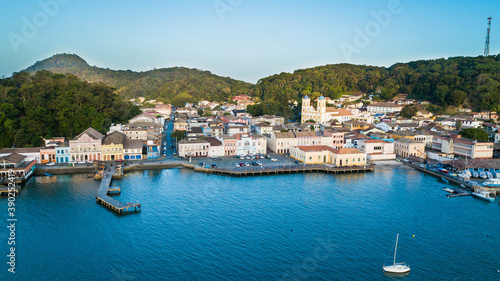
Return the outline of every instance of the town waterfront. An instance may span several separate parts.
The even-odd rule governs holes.
[[[497,222],[499,206],[469,197],[447,198],[442,188],[447,184],[403,165],[376,167],[374,173],[336,174],[312,173],[238,178],[200,173],[187,169],[173,169],[125,173],[125,178],[113,181],[113,185],[120,186],[123,193],[116,198],[123,202],[138,200],[142,205],[142,213],[118,216],[96,203],[95,196],[99,183],[83,174],[31,178],[16,200],[17,229],[16,234],[16,274],[8,273],[4,261],[0,280],[38,280],[42,275],[45,280],[375,280],[491,280],[500,278],[500,226]],[[396,233],[400,233],[398,261],[407,261],[412,271],[406,276],[393,276],[382,273],[382,266],[392,251]],[[7,224],[7,197],[0,198],[0,218]],[[2,231],[1,253],[5,262],[7,253],[7,231]]]

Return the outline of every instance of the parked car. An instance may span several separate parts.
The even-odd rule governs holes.
[[[55,166],[55,163],[53,162],[50,162],[46,163],[46,166]]]
[[[254,166],[258,166],[259,165],[255,162],[252,162],[253,167]]]
[[[212,168],[216,168],[218,166],[214,163],[210,166],[212,166]]]
[[[296,164],[301,165],[299,164],[303,164],[299,161],[298,160],[294,161],[295,163]]]
[[[279,160],[275,158],[271,158],[271,161],[275,162]]]
[[[242,162],[240,162],[239,165],[241,167],[245,166],[246,165]]]
[[[237,167],[240,167],[240,164],[239,163],[235,163],[236,168]]]
[[[244,166],[245,165],[246,166],[250,166],[249,162],[245,162]]]
[[[246,160],[251,160],[251,158],[252,157],[248,156],[247,155]]]
[[[199,166],[203,167],[205,165],[203,164],[205,163],[201,162],[200,161]]]
[[[256,161],[257,165],[262,166],[262,162],[260,161]]]
[[[242,160],[244,160],[246,158],[243,156],[238,157]]]
[[[87,162],[83,161],[78,161],[77,164],[85,164]]]
[[[121,158],[120,160],[116,160],[116,162],[121,163],[123,163],[123,160]]]
[[[272,157],[269,155],[264,156],[268,159],[270,159]]]

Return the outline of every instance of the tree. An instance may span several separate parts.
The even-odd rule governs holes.
[[[467,128],[469,129],[464,129],[459,132],[459,133],[463,138],[467,138],[472,139],[479,141],[483,141],[485,142],[489,140],[487,132],[479,128]]]
[[[183,92],[174,97],[171,101],[171,104],[175,106],[176,107],[184,107],[186,103],[189,103],[195,101],[193,97],[186,92]]]
[[[307,120],[303,123],[315,123],[317,122],[313,119],[308,119],[310,120]]]
[[[405,105],[401,111],[400,116],[406,118],[410,118],[416,115],[419,110],[419,108],[415,105]]]
[[[177,139],[177,141],[181,140],[181,139],[185,138],[186,134],[186,131],[182,130],[178,130],[174,132],[171,135],[171,137]]]

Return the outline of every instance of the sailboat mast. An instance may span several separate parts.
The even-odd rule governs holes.
[[[397,234],[396,247],[395,246],[394,260],[393,264],[395,265],[396,263],[396,255],[398,243],[399,234]]]

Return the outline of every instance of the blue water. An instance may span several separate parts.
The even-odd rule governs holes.
[[[445,184],[434,178],[404,167],[380,167],[374,173],[338,175],[315,173],[242,178],[203,174],[184,169],[127,173],[125,178],[112,183],[122,188],[122,194],[116,198],[123,202],[138,201],[142,204],[142,213],[119,217],[94,202],[98,183],[84,175],[57,176],[57,181],[45,183],[47,177],[32,178],[16,201],[16,215],[18,219],[16,234],[17,257],[16,274],[7,273],[7,235],[4,226],[0,234],[1,266],[0,280],[489,280],[500,279],[499,239],[500,227],[498,220],[500,206],[470,197],[448,198],[442,189]],[[407,261],[412,271],[403,277],[383,274],[381,267],[391,253],[397,233],[401,233],[397,261]],[[6,197],[0,199],[0,219],[7,226]]]

